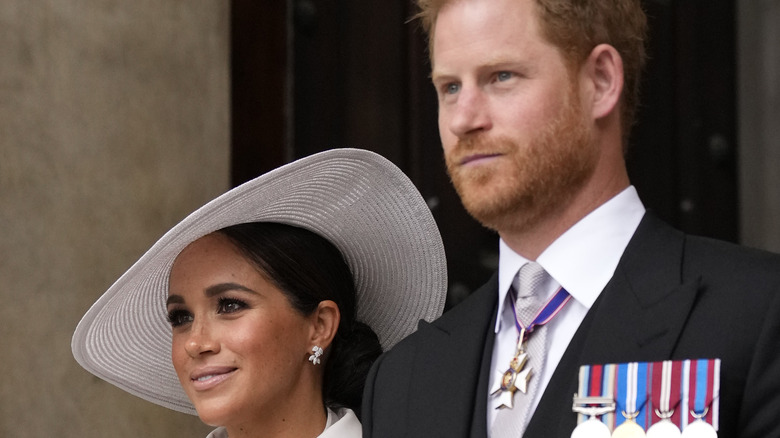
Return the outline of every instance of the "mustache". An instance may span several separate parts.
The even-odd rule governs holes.
[[[511,154],[516,148],[515,143],[510,139],[503,137],[476,136],[459,139],[447,156],[447,162],[453,165],[463,164],[468,161],[471,157],[480,156],[502,155]]]

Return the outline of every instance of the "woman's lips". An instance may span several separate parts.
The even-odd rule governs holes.
[[[193,388],[197,391],[203,391],[211,389],[233,376],[233,375],[238,369],[234,367],[212,367],[208,368],[200,369],[192,373],[190,378]]]

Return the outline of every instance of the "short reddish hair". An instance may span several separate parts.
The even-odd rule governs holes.
[[[634,122],[639,99],[639,82],[646,59],[645,43],[647,32],[647,20],[639,0],[535,0],[543,34],[546,39],[558,47],[572,66],[580,66],[596,46],[603,43],[613,46],[619,53],[623,62],[624,72],[624,88],[622,94],[621,118],[623,129],[623,136],[625,140]],[[437,16],[442,7],[456,0],[416,0],[420,11],[416,16],[421,21],[423,28],[428,35],[430,56],[433,56],[432,45]]]

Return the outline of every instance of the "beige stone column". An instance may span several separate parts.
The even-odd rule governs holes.
[[[3,0],[0,4],[0,373],[0,437],[200,437],[209,430],[196,418],[158,407],[128,394],[86,373],[71,357],[70,340],[73,329],[90,304],[168,228],[192,210],[228,188],[229,126],[229,2],[208,0]]]
[[[780,49],[780,0],[737,1],[738,19],[738,92],[739,104],[738,109],[739,149],[741,242],[747,245],[780,252]]]

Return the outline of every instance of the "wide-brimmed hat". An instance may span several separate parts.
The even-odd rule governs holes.
[[[388,160],[372,152],[358,149],[334,149],[306,157],[276,169],[227,192],[195,211],[165,234],[96,301],[79,323],[72,338],[72,351],[79,364],[91,373],[143,399],[184,413],[197,414],[181,387],[171,361],[171,327],[166,318],[166,303],[170,270],[175,258],[190,243],[221,228],[246,222],[279,222],[308,229],[326,238],[341,250],[351,270],[357,291],[357,319],[368,324],[375,332],[385,350],[415,330],[420,319],[431,321],[442,313],[446,292],[446,261],[440,234],[428,206],[407,176]]]

